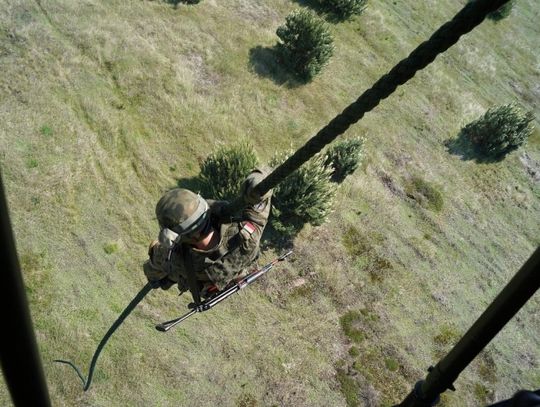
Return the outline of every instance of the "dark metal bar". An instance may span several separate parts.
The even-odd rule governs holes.
[[[510,399],[505,400],[495,403],[487,407],[514,407],[518,406],[527,407],[536,407],[540,406],[540,389],[536,391],[529,391],[523,390],[519,391]]]
[[[0,354],[1,364],[5,380],[8,386],[13,403],[17,406],[50,406],[51,404],[39,353],[34,333],[22,276],[15,246],[2,179],[0,173],[0,259],[2,267],[2,292],[0,296],[0,308],[2,313],[3,329],[4,334]]]
[[[539,246],[528,260],[484,312],[455,346],[435,367],[431,368],[425,380],[417,383],[413,390],[398,407],[408,407],[431,406],[436,404],[440,394],[449,389],[453,389],[453,383],[459,375],[496,335],[504,326],[522,307],[540,287],[540,248]]]

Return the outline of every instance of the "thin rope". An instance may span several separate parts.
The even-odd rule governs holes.
[[[353,124],[359,121],[365,114],[373,109],[384,99],[391,95],[399,85],[403,85],[419,71],[427,66],[440,54],[444,52],[458,41],[461,36],[469,32],[483,21],[488,14],[498,9],[510,0],[476,0],[467,4],[463,9],[456,14],[452,20],[444,24],[426,41],[421,44],[405,58],[379,79],[371,88],[367,90],[355,101],[333,119],[304,145],[256,186],[256,190],[261,196],[277,185],[345,131]],[[243,204],[241,197],[230,205],[231,214],[241,209]]]
[[[72,362],[64,360],[54,360],[54,362],[63,363],[72,367],[76,372],[83,383],[83,390],[86,391],[89,389],[91,383],[94,370],[98,358],[101,352],[108,340],[119,326],[120,326],[127,317],[138,304],[152,289],[151,284],[147,283],[133,299],[128,305],[109,329],[99,344],[92,358],[87,379],[85,381],[84,377],[80,371]]]

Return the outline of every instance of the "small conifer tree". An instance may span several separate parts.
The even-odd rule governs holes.
[[[273,205],[273,225],[276,230],[289,235],[300,229],[306,222],[316,226],[321,225],[331,211],[337,188],[330,180],[332,170],[324,165],[324,159],[319,153],[282,181],[279,185],[274,188],[272,201]],[[277,155],[272,159],[270,165],[275,167],[284,162],[292,153]]]
[[[201,170],[200,177],[205,187],[205,192],[208,198],[228,200],[233,200],[239,196],[242,184],[246,177],[253,169],[257,167],[258,161],[256,154],[252,146],[249,143],[243,142],[228,148],[224,147],[220,148],[215,152],[208,156],[201,165]]]
[[[463,134],[468,137],[481,153],[486,156],[495,158],[500,157],[517,148],[524,143],[533,131],[533,116],[531,112],[524,112],[514,103],[491,108],[482,116],[478,119],[466,125],[462,130]]]
[[[367,5],[367,0],[320,0],[321,5],[327,9],[341,19],[345,20],[355,15],[359,15],[363,12]]]
[[[278,51],[284,59],[284,61],[297,76],[304,80],[311,80],[328,62],[334,51],[333,40],[328,28],[326,24],[321,19],[311,12],[307,10],[295,11],[287,16],[285,24],[281,26],[277,29],[276,33],[280,40],[277,46]]]
[[[364,138],[358,137],[339,141],[329,148],[325,155],[325,166],[326,166],[332,169],[332,180],[336,182],[342,182],[347,176],[351,174],[357,169],[361,162],[363,153]]]

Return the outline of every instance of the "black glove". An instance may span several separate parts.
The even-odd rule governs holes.
[[[171,280],[167,277],[165,277],[160,280],[158,280],[150,282],[152,288],[155,289],[160,288],[164,290],[168,290],[171,286],[175,284],[175,282]]]

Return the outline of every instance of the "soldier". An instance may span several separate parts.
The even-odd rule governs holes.
[[[243,275],[258,257],[260,239],[269,216],[271,204],[271,191],[261,197],[254,192],[254,188],[263,178],[263,173],[259,170],[255,170],[247,178],[242,187],[242,193],[246,206],[238,220],[224,214],[229,202],[223,201],[205,200],[201,196],[186,189],[177,188],[165,193],[156,205],[156,215],[161,229],[158,238],[149,245],[149,260],[144,263],[143,270],[149,282],[156,288],[168,289],[177,282],[180,293],[190,290],[196,302],[223,288],[234,279]]]

